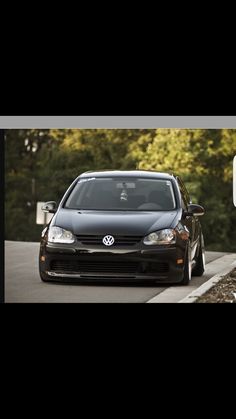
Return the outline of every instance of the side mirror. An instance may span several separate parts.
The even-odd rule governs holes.
[[[48,213],[55,213],[56,211],[57,205],[55,201],[49,201],[45,203],[41,208],[43,212]]]
[[[188,212],[187,210],[186,215],[193,216],[201,216],[205,214],[205,209],[201,206],[197,204],[191,204],[189,205],[188,206]]]

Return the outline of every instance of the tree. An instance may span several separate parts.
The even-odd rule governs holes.
[[[37,157],[39,152],[43,145],[49,141],[49,130],[6,130],[5,139],[5,233],[6,239],[13,240],[38,240],[41,227],[35,224],[37,193]]]
[[[66,189],[77,176],[84,171],[112,169],[123,170],[143,169],[175,173],[181,176],[186,183],[193,201],[200,203],[207,209],[202,221],[206,244],[211,250],[235,251],[236,243],[236,211],[232,202],[232,164],[233,158],[236,153],[236,130],[223,129],[219,130],[207,129],[150,129],[146,130],[134,129],[53,129],[47,130],[31,129],[29,130],[7,130],[5,138],[5,206],[6,238],[12,240],[29,240],[38,241],[42,227],[35,224],[36,208],[36,201],[55,200],[59,202]]]
[[[136,157],[139,168],[167,172],[174,172],[181,176],[185,181],[193,199],[206,207],[206,215],[202,218],[202,222],[207,244],[211,249],[220,250],[235,250],[236,236],[235,209],[232,203],[232,162],[236,149],[236,130],[229,130],[225,129],[219,130],[210,129],[206,130],[200,129],[157,129],[155,135],[152,139],[148,138],[143,141],[140,148],[139,142],[134,146],[133,155]]]

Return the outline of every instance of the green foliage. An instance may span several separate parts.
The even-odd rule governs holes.
[[[136,159],[140,169],[153,170],[167,172],[173,172],[181,176],[186,183],[193,201],[203,205],[206,209],[206,214],[202,219],[202,223],[207,247],[216,250],[235,251],[236,247],[236,210],[232,202],[232,164],[233,158],[236,153],[236,130],[229,130],[225,129],[219,130],[210,129],[206,130],[198,129],[194,130],[190,129],[157,129],[155,135],[152,140],[148,140],[145,148],[142,141],[141,147],[137,142],[137,148],[132,152]]]
[[[54,200],[59,201],[69,185],[80,173],[90,170],[116,169],[123,170],[141,169],[168,172],[179,174],[186,183],[193,201],[202,204],[206,209],[206,215],[201,219],[207,247],[213,250],[235,251],[236,245],[236,210],[232,203],[232,161],[236,151],[236,130],[223,129],[219,130],[209,129],[151,129],[147,130],[131,129],[65,129],[35,130],[7,130],[5,141],[5,231],[6,239],[13,240],[28,240],[39,241],[42,226],[35,225],[36,209],[36,201]]]

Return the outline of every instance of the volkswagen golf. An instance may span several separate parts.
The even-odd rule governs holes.
[[[115,281],[165,283],[179,283],[186,286],[191,279],[192,275],[200,276],[204,273],[205,262],[203,233],[199,219],[204,213],[204,208],[191,202],[186,187],[179,177],[172,174],[138,170],[134,171],[108,171],[86,172],[77,177],[65,193],[58,206],[53,200],[43,204],[42,210],[53,214],[52,219],[42,232],[39,259],[39,270],[42,281],[61,281],[106,282]]]

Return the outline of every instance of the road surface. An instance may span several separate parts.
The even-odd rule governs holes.
[[[207,252],[206,257],[208,263],[206,273],[203,277],[193,277],[189,286],[167,287],[160,285],[151,286],[141,285],[127,285],[121,284],[117,285],[86,285],[76,284],[70,285],[66,284],[44,283],[41,281],[38,273],[38,263],[39,243],[5,241],[5,302],[9,302],[30,303],[34,302],[43,303],[50,302],[91,303],[121,303],[144,303],[149,301],[159,294],[163,295],[164,303],[165,301],[163,292],[167,290],[169,295],[171,292],[175,295],[175,299],[167,302],[171,302],[182,298],[199,286],[215,274],[212,261],[219,259],[227,253],[217,252]]]

